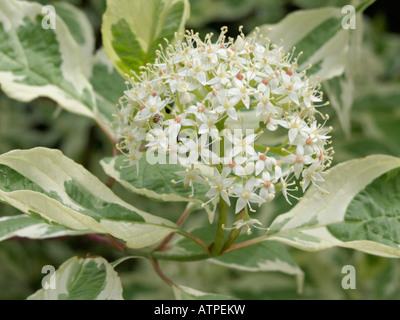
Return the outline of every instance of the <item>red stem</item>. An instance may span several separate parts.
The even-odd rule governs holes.
[[[247,247],[254,245],[261,242],[265,241],[266,237],[265,236],[261,236],[261,237],[256,238],[246,241],[230,246],[228,249],[223,252],[224,254],[230,252],[234,251]]]
[[[172,233],[166,237],[154,250],[155,251],[165,251],[167,248],[168,243],[172,240],[176,233]],[[193,206],[193,203],[190,203],[184,211],[178,220],[176,224],[180,227],[184,222],[190,213]]]
[[[109,235],[105,236],[97,234],[89,234],[85,236],[94,241],[110,247],[113,247],[122,252],[125,252],[125,246],[123,243]]]
[[[152,264],[153,267],[156,272],[160,277],[161,279],[165,281],[168,285],[178,287],[176,284],[163,273],[159,266],[158,261],[151,257],[149,259]]]

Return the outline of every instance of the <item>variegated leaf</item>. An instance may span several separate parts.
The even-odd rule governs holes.
[[[343,74],[346,64],[351,30],[342,28],[342,21],[345,17],[341,8],[329,7],[324,8],[309,10],[300,10],[288,15],[281,21],[274,25],[265,25],[260,28],[260,32],[267,36],[274,43],[279,43],[283,40],[284,48],[289,51],[296,46],[296,53],[304,52],[299,61],[300,68],[307,68],[310,63],[314,66],[307,71],[307,75],[319,76],[321,81],[329,79]],[[367,7],[375,1],[373,0],[365,0],[356,8],[357,12],[362,12]]]
[[[0,81],[1,89],[12,98],[22,101],[27,102],[39,97],[47,97],[55,101],[68,111],[94,118],[97,111],[93,90],[84,73],[80,48],[71,34],[67,26],[59,16],[55,15],[56,29],[46,29],[42,27],[42,22],[50,18],[42,10],[43,6],[37,3],[13,0],[0,1]]]
[[[43,148],[37,148],[24,151],[19,150],[0,155],[0,200],[5,202],[30,215],[37,215],[51,223],[55,223],[77,231],[91,231],[101,233],[107,233],[125,241],[128,247],[137,248],[150,246],[176,230],[176,226],[168,220],[153,216],[130,205],[120,199],[94,176],[82,167],[66,157],[60,151]]]
[[[44,239],[60,237],[67,236],[74,236],[78,235],[85,234],[85,232],[79,232],[70,230],[63,227],[54,225],[50,225],[42,221],[30,217],[25,215],[19,215],[15,216],[0,217],[0,242],[14,237],[20,237],[32,239]]]
[[[362,15],[363,14],[359,13],[355,16],[357,22],[356,29],[350,33],[349,44],[349,48],[346,55],[345,72],[341,75],[332,79],[330,79],[324,82],[324,87],[328,95],[329,100],[332,106],[335,110],[343,130],[348,138],[351,130],[350,115],[351,109],[353,105],[355,94],[354,81],[355,75],[359,66],[359,62],[362,49],[363,26]]]
[[[185,187],[183,183],[172,183],[171,180],[181,180],[179,175],[174,174],[178,171],[183,171],[185,169],[175,164],[151,164],[147,161],[146,156],[143,156],[139,163],[139,173],[138,175],[136,166],[127,167],[127,161],[129,161],[125,156],[102,159],[101,164],[105,172],[120,183],[126,188],[132,192],[162,201],[174,201],[203,203],[209,200],[205,195],[209,189],[208,185],[204,185],[194,182],[194,196],[191,198],[192,190],[190,187]],[[205,205],[211,223],[213,219],[215,208],[215,204]]]
[[[67,2],[55,2],[53,5],[55,8],[57,14],[65,23],[68,27],[71,34],[74,38],[76,42],[79,46],[83,64],[82,65],[84,73],[88,78],[91,72],[91,61],[93,58],[95,43],[94,31],[92,26],[88,18],[84,12],[76,7]]]
[[[121,279],[111,265],[103,258],[99,257],[82,259],[82,258],[75,257],[68,260],[61,265],[49,279],[46,287],[29,296],[27,300],[123,300]]]
[[[156,57],[156,50],[159,50],[159,44],[165,45],[164,38],[172,42],[176,32],[183,32],[186,21],[189,15],[189,0],[184,0],[109,0],[107,3],[107,9],[104,15],[102,27],[103,43],[108,56],[118,70],[122,75],[129,74],[131,70],[139,73],[139,67],[147,64],[145,63],[153,63]]]
[[[207,293],[203,292],[184,286],[180,286],[178,287],[174,286],[173,289],[175,297],[178,300],[236,300],[238,299],[232,297],[211,293]],[[244,313],[244,308],[243,311]]]
[[[325,182],[321,186],[328,192],[322,195],[320,190],[314,187],[310,188],[303,199],[288,213],[278,216],[272,224],[269,232],[265,239],[278,241],[304,250],[313,251],[321,250],[336,246],[351,248],[377,255],[389,257],[400,257],[400,216],[399,205],[400,175],[398,170],[395,175],[381,176],[385,173],[400,167],[400,159],[395,157],[379,155],[373,155],[362,159],[352,160],[338,165],[330,170]]]
[[[95,92],[96,100],[99,113],[106,124],[110,124],[115,121],[113,116],[116,112],[116,105],[118,104],[119,98],[123,95],[126,88],[125,81],[112,65],[105,52],[104,48],[100,48],[96,53],[93,59],[93,63],[90,78],[89,78]]]

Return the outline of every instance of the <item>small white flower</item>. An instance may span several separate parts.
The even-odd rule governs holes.
[[[311,153],[315,152],[319,152],[323,151],[328,139],[332,137],[327,135],[331,128],[325,128],[317,123],[317,121],[313,121],[309,127],[308,127],[304,130],[305,132],[304,136],[307,137],[305,140],[306,148],[307,148],[307,152]],[[307,138],[311,139],[307,141]]]
[[[269,157],[264,154],[260,153],[259,152],[255,158],[256,162],[256,175],[258,175],[265,169],[271,172],[273,171],[273,167],[275,167],[277,163],[276,159],[272,157]]]
[[[284,197],[289,204],[292,204],[289,199],[289,197],[299,200],[299,198],[291,194],[290,192],[294,192],[298,191],[298,189],[297,187],[293,188],[288,188],[295,184],[294,182],[290,183],[282,179],[280,184],[281,188],[281,191]]]
[[[310,182],[323,192],[325,192],[318,184],[325,181],[321,175],[319,171],[320,171],[324,168],[318,163],[313,163],[309,168],[305,169],[302,173],[303,178],[302,185],[303,193],[306,190],[310,183]]]
[[[136,147],[138,146],[133,144],[129,146],[128,151],[128,157],[126,160],[128,161],[128,165],[126,167],[131,167],[129,166],[136,165],[137,175],[139,175],[139,162],[143,155],[143,153],[139,151],[140,150]],[[120,167],[123,168],[125,168],[124,167]]]
[[[302,93],[303,101],[307,108],[312,108],[315,102],[320,102],[323,101],[319,98],[315,96],[315,94],[319,94],[319,92],[315,90],[308,88],[304,87],[302,91]]]
[[[225,230],[231,230],[236,229],[238,230],[242,228],[242,227],[246,227],[247,231],[247,234],[250,235],[252,234],[251,227],[262,230],[269,230],[269,228],[266,228],[258,227],[258,225],[262,225],[262,224],[259,220],[255,219],[252,219],[248,217],[245,217],[245,218],[235,221],[232,228],[228,228],[224,227]]]
[[[228,168],[224,168],[224,169],[221,174],[219,173],[217,169],[214,169],[214,178],[210,180],[210,185],[211,183],[210,189],[207,193],[206,196],[211,199],[207,202],[207,203],[215,199],[216,197],[221,196],[221,197],[230,207],[229,193],[229,189],[235,181],[237,179],[233,177],[229,178],[226,177],[229,175],[230,171]]]
[[[243,79],[244,75],[238,74],[233,78],[232,82],[234,86],[235,87],[228,90],[230,96],[238,102],[241,100],[247,109],[249,109],[250,105],[250,97],[254,90],[250,89],[251,88],[247,83],[240,80],[238,79]]]
[[[182,114],[175,115],[177,116],[172,120],[169,121],[173,121],[177,124],[184,127],[191,127],[195,126],[195,124],[194,120],[186,118],[188,117],[188,114],[186,113],[182,113]]]
[[[190,104],[193,100],[191,94],[187,92],[183,92],[179,93],[180,100],[179,98],[179,100],[181,104],[185,105]]]
[[[236,134],[232,135],[231,131],[227,131],[226,134],[226,138],[231,142],[233,146],[232,150],[230,154],[231,157],[234,157],[238,155],[243,156],[254,156],[256,153],[253,146],[256,138],[257,138],[257,134],[251,134],[244,137],[241,135]]]
[[[174,76],[170,79],[165,82],[170,84],[171,92],[173,93],[177,92],[182,93],[187,93],[188,91],[192,91],[198,88],[198,84],[195,83],[187,80],[188,79],[184,77],[180,77]]]
[[[196,105],[193,105],[189,107],[186,111],[187,114],[193,114],[195,115],[197,119],[201,119],[202,116],[206,111],[207,110],[205,105],[203,103],[199,102],[197,102]]]
[[[132,105],[127,105],[129,106],[122,106],[122,108],[118,116],[119,116],[119,118],[122,123],[122,125],[126,126],[130,122],[134,109]]]
[[[271,113],[264,113],[260,115],[261,119],[265,124],[267,129],[270,131],[274,131],[278,129],[278,121],[275,114]]]
[[[176,184],[182,182],[183,182],[185,188],[189,186],[191,187],[192,191],[190,196],[188,197],[193,197],[194,193],[194,182],[196,182],[202,184],[206,184],[206,182],[200,175],[200,171],[197,169],[193,169],[191,170],[187,169],[184,171],[180,171],[176,172],[176,174],[181,176],[185,178],[184,179],[179,181],[172,180],[172,182]]]
[[[219,104],[219,106],[215,108],[215,111],[221,114],[225,112],[231,119],[236,121],[238,120],[236,111],[235,107],[240,100],[241,99],[235,96],[229,96],[227,91],[225,90],[218,93],[217,97]]]
[[[277,114],[277,111],[275,107],[270,101],[271,98],[270,93],[270,88],[265,86],[266,85],[260,83],[259,88],[266,87],[265,91],[261,93],[256,94],[255,96],[258,102],[256,110],[256,116],[258,117],[263,114],[267,113],[272,114]]]
[[[133,127],[126,127],[124,133],[125,138],[126,136],[126,140],[125,141],[129,144],[133,144],[131,143],[138,144],[146,138],[146,134],[144,129],[143,128]]]
[[[218,138],[218,132],[219,132],[216,126],[216,124],[219,120],[219,116],[215,113],[208,112],[199,115],[199,119],[203,122],[200,126],[198,132],[200,135],[207,134],[216,139]]]
[[[232,191],[234,196],[238,198],[235,210],[235,214],[241,211],[246,205],[248,205],[250,209],[250,211],[254,211],[251,207],[250,203],[255,203],[260,205],[261,204],[265,202],[265,200],[263,199],[254,192],[255,190],[256,179],[255,178],[251,178],[246,182],[244,186],[234,186],[233,190]]]
[[[214,78],[210,79],[207,83],[209,85],[216,85],[217,87],[221,86],[225,86],[230,83],[230,79],[231,75],[229,71],[226,70],[226,66],[224,64],[220,64],[218,67],[216,72]]]
[[[290,144],[293,144],[294,141],[297,136],[303,129],[308,127],[304,120],[300,117],[300,116],[296,115],[294,116],[290,116],[285,120],[278,120],[277,122],[283,127],[287,129],[289,129],[288,135]]]
[[[293,101],[296,105],[300,105],[299,98],[299,91],[304,85],[304,83],[299,76],[295,75],[294,75],[290,72],[281,71],[280,73],[282,82],[282,86],[278,89],[275,90],[274,93],[279,94],[284,94],[286,93],[291,101]]]
[[[273,183],[270,175],[269,172],[265,171],[262,175],[262,179],[259,179],[258,181],[260,185],[260,194],[259,192],[260,197],[264,199],[267,203],[268,202],[272,201],[275,197],[275,187]]]
[[[246,157],[236,157],[235,160],[235,166],[233,167],[233,171],[237,176],[245,178],[248,176],[252,176],[255,171],[255,166],[254,162],[250,160]]]
[[[160,114],[160,113],[165,106],[166,106],[167,102],[166,100],[161,100],[160,96],[150,96],[146,102],[144,103],[136,116],[137,119],[152,119],[156,114]]]
[[[185,67],[180,69],[177,74],[180,76],[187,77],[195,77],[198,82],[202,85],[205,85],[207,81],[207,73],[205,72],[205,68],[202,64],[199,58],[196,58],[189,62],[187,62]]]
[[[310,155],[304,154],[304,149],[302,145],[298,145],[296,149],[296,154],[291,154],[287,156],[286,155],[282,161],[287,162],[291,164],[293,164],[295,177],[298,179],[299,178],[304,166],[313,163],[313,159]]]
[[[149,142],[145,146],[151,148],[152,150],[160,148],[166,150],[168,147],[168,133],[169,129],[168,127],[164,128],[161,128],[163,127],[157,125],[155,128],[150,130],[145,139]]]
[[[189,138],[182,139],[183,146],[181,151],[189,152],[189,155],[184,164],[197,164],[200,156],[203,163],[210,164],[218,164],[219,160],[218,156],[209,149],[210,144],[208,140],[208,135],[202,135],[199,139],[196,135],[193,139]]]

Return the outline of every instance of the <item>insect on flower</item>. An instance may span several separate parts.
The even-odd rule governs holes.
[[[152,118],[153,123],[158,123],[161,118],[160,114],[156,114],[153,116],[153,120]]]

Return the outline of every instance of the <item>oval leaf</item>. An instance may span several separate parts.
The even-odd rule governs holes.
[[[122,77],[114,68],[111,62],[106,55],[104,48],[98,50],[93,58],[93,64],[89,80],[92,85],[94,90],[99,113],[102,119],[109,127],[115,120],[113,116],[116,110],[116,106],[126,87],[125,81]],[[115,134],[111,129],[109,133]]]
[[[206,293],[184,286],[174,286],[173,289],[175,297],[178,300],[239,300],[237,299],[232,297],[211,293]],[[245,312],[244,311],[244,306],[237,306],[241,309],[237,311]],[[243,307],[243,311],[242,310]]]
[[[297,53],[304,52],[299,61],[300,68],[307,68],[310,63],[314,66],[307,71],[307,75],[314,75],[319,77],[321,81],[333,78],[342,74],[345,70],[350,40],[350,30],[342,28],[342,21],[345,17],[341,8],[331,7],[325,8],[306,10],[299,10],[286,16],[283,20],[274,25],[265,25],[260,27],[260,32],[268,37],[274,43],[280,43],[282,39],[285,50],[290,51],[295,47]],[[361,12],[374,2],[373,0],[364,0],[356,7],[356,12]]]
[[[54,274],[49,278],[48,288],[44,288],[38,291],[34,294],[28,297],[28,300],[123,300],[121,279],[111,265],[103,258],[99,257],[82,259],[82,258],[75,257],[64,262]]]
[[[153,216],[130,205],[120,199],[94,176],[81,166],[64,156],[60,151],[43,148],[37,148],[24,151],[19,150],[0,155],[0,199],[5,202],[30,215],[37,215],[51,223],[55,223],[77,231],[93,231],[99,233],[108,233],[125,241],[128,247],[137,248],[150,246],[176,230],[176,226],[168,220]]]
[[[22,237],[32,239],[44,239],[68,236],[74,236],[78,235],[85,234],[85,232],[78,232],[70,230],[60,226],[50,225],[44,222],[30,217],[25,215],[19,215],[15,216],[0,217],[0,242],[14,237]]]
[[[400,227],[398,221],[400,213],[398,209],[398,201],[393,201],[397,197],[399,190],[399,181],[398,172],[393,181],[385,182],[385,177],[372,182],[384,173],[400,167],[400,159],[395,157],[380,155],[374,155],[362,159],[352,160],[338,165],[331,169],[326,181],[322,186],[329,194],[322,195],[320,190],[314,187],[310,188],[303,199],[288,213],[278,216],[272,224],[266,239],[279,241],[304,250],[315,251],[326,249],[335,246],[339,246],[357,249],[369,253],[389,257],[400,257]]]
[[[189,16],[189,4],[188,0],[109,0],[107,3],[107,9],[103,17],[102,31],[104,47],[110,59],[119,72],[123,75],[130,74],[131,69],[139,74],[139,67],[149,63],[153,63],[156,57],[156,50],[159,50],[159,44],[165,45],[164,38],[171,42],[173,41],[175,32],[183,32],[185,23]]]
[[[84,12],[76,7],[67,2],[57,2],[53,4],[55,8],[57,15],[61,17],[68,27],[71,34],[74,38],[80,49],[83,65],[83,70],[85,75],[89,76],[91,69],[91,59],[92,61],[95,45],[95,40],[94,31],[92,26],[88,18]]]
[[[163,201],[174,201],[203,203],[209,200],[205,195],[209,190],[208,186],[197,183],[195,183],[194,196],[190,197],[192,191],[190,187],[184,187],[183,183],[174,184],[170,180],[180,180],[179,176],[174,173],[185,169],[175,164],[151,164],[146,160],[146,156],[142,157],[139,163],[139,174],[135,166],[126,167],[127,161],[126,155],[112,158],[102,159],[101,164],[105,172],[129,190],[135,193],[155,199]],[[209,215],[210,223],[212,222],[216,205],[211,204],[204,207]]]
[[[94,118],[97,111],[93,90],[84,73],[80,48],[71,34],[67,26],[59,16],[55,16],[55,29],[46,29],[41,26],[51,18],[42,12],[43,5],[22,1],[11,0],[0,2],[0,84],[3,91],[12,98],[24,102],[28,102],[39,97],[47,97],[54,100],[61,106],[67,110],[75,113]]]

